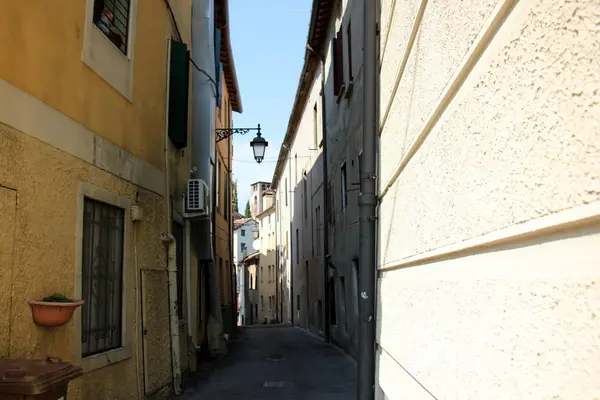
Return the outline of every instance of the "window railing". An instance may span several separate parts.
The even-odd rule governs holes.
[[[95,25],[104,33],[123,54],[127,55],[128,47],[129,21],[131,0],[94,0],[94,16],[93,20]]]

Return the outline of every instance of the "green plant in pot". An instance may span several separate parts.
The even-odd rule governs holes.
[[[59,293],[55,293],[40,300],[34,300],[28,301],[32,311],[32,316],[35,323],[42,326],[52,327],[64,325],[71,320],[73,312],[85,302],[82,300],[76,300]]]

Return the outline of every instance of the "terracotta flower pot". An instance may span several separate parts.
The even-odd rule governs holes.
[[[84,304],[84,300],[79,300],[71,302],[50,302],[34,300],[28,301],[32,311],[32,316],[35,323],[42,326],[52,327],[64,325],[69,322],[75,309]]]

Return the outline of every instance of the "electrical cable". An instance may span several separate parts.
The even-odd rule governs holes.
[[[168,0],[164,0],[164,1],[172,19],[176,32],[180,42],[184,42],[176,20],[174,13]],[[197,70],[208,78],[214,86],[216,91],[218,89],[216,81],[212,78],[208,72],[198,66],[192,58],[191,56],[188,56],[188,59]]]

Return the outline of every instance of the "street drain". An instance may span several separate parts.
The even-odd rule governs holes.
[[[290,384],[290,382],[280,381],[265,381],[263,385],[264,388],[282,388]]]

